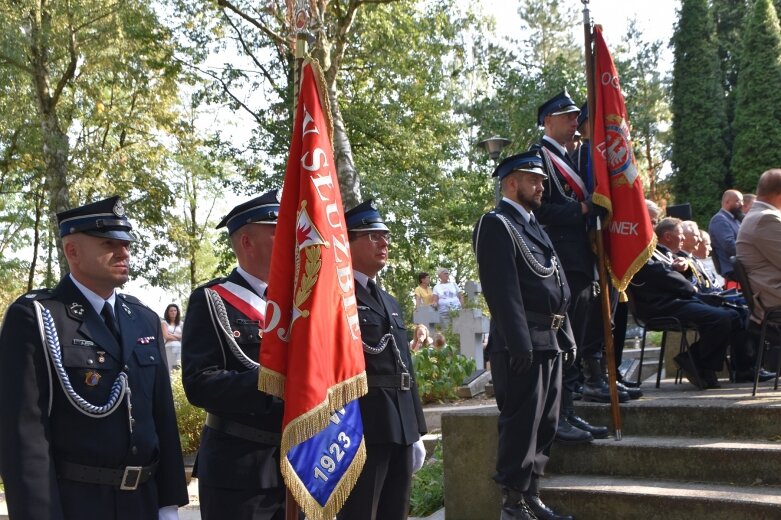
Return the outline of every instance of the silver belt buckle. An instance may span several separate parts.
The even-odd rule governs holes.
[[[127,466],[124,470],[122,481],[120,485],[120,490],[133,491],[137,489],[142,475],[143,468],[140,466]]]
[[[401,373],[400,376],[400,389],[403,390],[410,390],[411,388],[411,378],[409,373]]]
[[[556,330],[560,329],[563,324],[564,324],[565,316],[563,315],[553,314],[552,316],[551,329]]]

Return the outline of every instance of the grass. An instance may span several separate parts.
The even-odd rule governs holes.
[[[442,454],[442,445],[440,441],[435,447],[432,455],[423,466],[413,477],[410,505],[410,516],[425,517],[430,515],[444,507],[444,470]]]

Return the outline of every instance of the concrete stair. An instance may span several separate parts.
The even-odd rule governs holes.
[[[577,446],[553,445],[546,477],[541,480],[543,500],[562,514],[572,514],[579,520],[662,519],[666,520],[781,519],[781,392],[773,392],[771,383],[763,383],[756,398],[751,398],[751,384],[730,384],[722,380],[723,389],[700,391],[686,383],[674,384],[672,379],[664,379],[659,390],[652,384],[643,384],[645,397],[621,406],[623,440],[611,438]],[[445,503],[448,520],[496,520],[499,516],[500,490],[491,480],[495,462],[497,409],[489,407],[480,409],[447,411],[441,416],[445,464]],[[582,402],[576,404],[578,413],[593,424],[611,425],[609,405]]]

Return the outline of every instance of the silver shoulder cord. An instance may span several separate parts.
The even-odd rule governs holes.
[[[546,267],[537,261],[532,254],[524,239],[517,230],[509,221],[505,216],[499,213],[494,213],[504,225],[510,235],[515,246],[521,251],[521,255],[524,261],[531,271],[539,277],[544,278],[550,277],[555,271],[557,274],[557,258],[554,253],[551,258],[551,267]]]
[[[383,352],[387,347],[389,343],[392,344],[397,361],[401,364],[402,371],[407,372],[408,370],[403,360],[394,336],[390,333],[386,333],[380,340],[377,345],[377,347],[373,347],[364,342],[363,343],[363,349],[366,354],[377,355]]]
[[[73,387],[62,361],[62,351],[54,321],[49,310],[36,301],[34,306],[43,345],[45,346],[47,367],[53,366],[65,395],[71,404],[79,411],[85,415],[94,418],[101,418],[106,417],[116,411],[124,397],[127,401],[129,428],[132,433],[132,408],[130,399],[131,393],[126,372],[121,370],[112,386],[108,402],[102,406],[93,405],[78,394]],[[51,414],[53,392],[50,391],[49,414]]]
[[[552,164],[552,163],[548,154],[550,153],[548,150],[541,146],[542,154],[546,167],[558,190],[563,197],[572,201],[577,201],[577,198],[572,196],[568,195],[561,185],[557,175],[557,171]]]
[[[259,368],[260,364],[249,358],[241,349],[238,345],[233,335],[226,309],[223,301],[217,292],[208,288],[204,288],[206,293],[210,311],[217,320],[221,330],[225,336],[229,349],[236,359],[246,368],[251,370]]]

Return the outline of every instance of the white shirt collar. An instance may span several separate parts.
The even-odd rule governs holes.
[[[355,281],[359,283],[362,287],[366,289],[367,287],[368,282],[369,278],[368,275],[367,275],[356,270],[353,270],[353,276]]]
[[[542,139],[547,141],[553,145],[559,150],[562,155],[566,156],[567,154],[566,148],[552,138],[547,135],[544,135]]]
[[[250,274],[246,271],[240,266],[237,266],[237,270],[242,277],[247,281],[254,292],[258,295],[264,297],[268,284],[260,279]]]
[[[115,308],[116,292],[112,291],[111,295],[106,299],[105,299],[88,288],[81,283],[70,273],[69,275],[71,280],[82,293],[99,316],[101,313],[105,302],[108,302],[112,308]]]
[[[524,218],[525,222],[529,223],[531,218],[532,214],[529,212],[522,206],[518,203],[506,197],[503,197],[502,200],[506,202],[516,209],[522,216]]]

